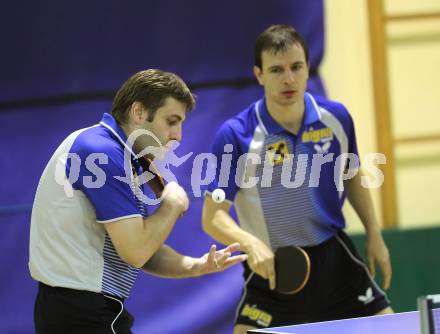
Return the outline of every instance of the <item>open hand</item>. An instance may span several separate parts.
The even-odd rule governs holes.
[[[236,264],[247,260],[247,254],[242,254],[233,256],[232,253],[236,252],[240,250],[240,246],[238,243],[234,243],[221,250],[217,251],[215,243],[211,246],[209,252],[203,256],[199,260],[199,270],[201,275],[216,272],[220,272]]]

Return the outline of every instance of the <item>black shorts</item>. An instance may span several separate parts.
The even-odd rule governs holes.
[[[319,245],[304,248],[311,258],[311,272],[309,280],[304,289],[293,295],[285,295],[269,290],[268,281],[250,271],[246,263],[244,275],[245,284],[240,302],[237,311],[236,324],[244,324],[259,328],[290,325],[311,322],[325,321],[373,315],[390,306],[385,293],[381,290],[370,276],[366,267],[350,239],[344,232],[340,231],[337,235]]]
[[[79,334],[131,334],[131,327],[134,321],[132,316],[127,312],[123,306],[123,300],[117,298],[112,296],[104,296],[103,294],[57,287],[51,287],[39,282],[39,289],[35,304],[34,313],[34,317],[35,329],[37,334]]]

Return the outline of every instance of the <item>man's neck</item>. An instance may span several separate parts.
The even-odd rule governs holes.
[[[273,102],[269,100],[266,100],[267,108],[270,114],[275,121],[288,131],[296,135],[298,132],[302,124],[305,110],[304,99],[296,103],[289,105],[281,105]]]
[[[120,127],[123,131],[127,138],[129,137],[132,132],[132,130],[129,126],[128,124],[119,124]]]
[[[127,143],[131,148],[134,153],[137,154],[141,151],[137,146],[136,143],[130,142],[128,142],[129,139],[131,134],[132,134],[135,129],[130,126],[130,125],[126,123],[124,124],[119,124],[119,125],[123,131],[127,138]]]

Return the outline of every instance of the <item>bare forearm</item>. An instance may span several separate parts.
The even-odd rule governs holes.
[[[223,210],[218,210],[213,214],[209,214],[204,213],[203,218],[203,225],[204,231],[208,234],[214,239],[226,245],[237,242],[241,245],[241,249],[245,252],[250,248],[256,238],[251,234],[243,230],[234,220],[228,213]]]
[[[142,268],[144,272],[146,272],[157,276],[169,278],[178,278],[199,276],[196,266],[197,259],[180,254],[170,247],[166,245],[162,245],[157,251]]]
[[[363,224],[367,233],[376,232],[380,232],[380,227],[377,220],[372,199],[370,190],[368,188],[364,188],[361,184],[361,177],[364,175],[361,169],[358,173],[354,178],[346,181],[345,185],[347,198]]]
[[[146,261],[154,254],[155,254],[165,241],[169,235],[176,221],[179,217],[180,213],[176,208],[164,202],[153,215],[143,220],[143,229],[142,234],[138,240],[140,249],[143,249],[147,257]]]
[[[164,202],[157,211],[152,215],[145,219],[128,219],[122,222],[110,223],[106,225],[107,231],[110,235],[120,257],[126,262],[135,267],[139,268],[146,263],[165,241],[173,227],[180,213],[177,208]]]
[[[165,241],[180,215],[187,210],[189,203],[187,196],[183,189],[176,182],[170,182],[165,187],[161,205],[150,217],[143,219],[140,217],[132,217],[120,219],[113,222],[106,223],[105,228],[111,239],[113,244],[122,260],[134,267],[141,268],[157,251]]]
[[[356,212],[360,218],[365,228],[367,235],[366,252],[369,270],[373,277],[375,273],[375,263],[379,264],[383,275],[382,287],[386,290],[390,286],[392,271],[389,252],[382,235],[380,226],[377,221],[373,206],[370,190],[361,186],[361,180],[362,174],[361,170],[354,179],[346,181],[346,189],[347,197]]]
[[[229,214],[230,205],[226,203],[216,204],[209,197],[205,197],[202,220],[204,230],[215,239],[225,244],[237,242],[241,245],[241,249],[248,257],[247,262],[252,271],[253,271],[265,279],[269,279],[269,285],[272,290],[275,286],[274,255],[271,247],[258,238],[241,228],[232,218]]]

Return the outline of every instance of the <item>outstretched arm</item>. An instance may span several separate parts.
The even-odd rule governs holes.
[[[238,255],[234,256],[231,254],[241,249],[238,243],[234,243],[221,250],[216,251],[216,246],[212,245],[208,253],[199,258],[195,258],[183,255],[166,245],[162,245],[161,247],[142,268],[144,272],[163,277],[173,278],[194,277],[225,270],[231,266],[243,261],[247,260],[247,255]]]

